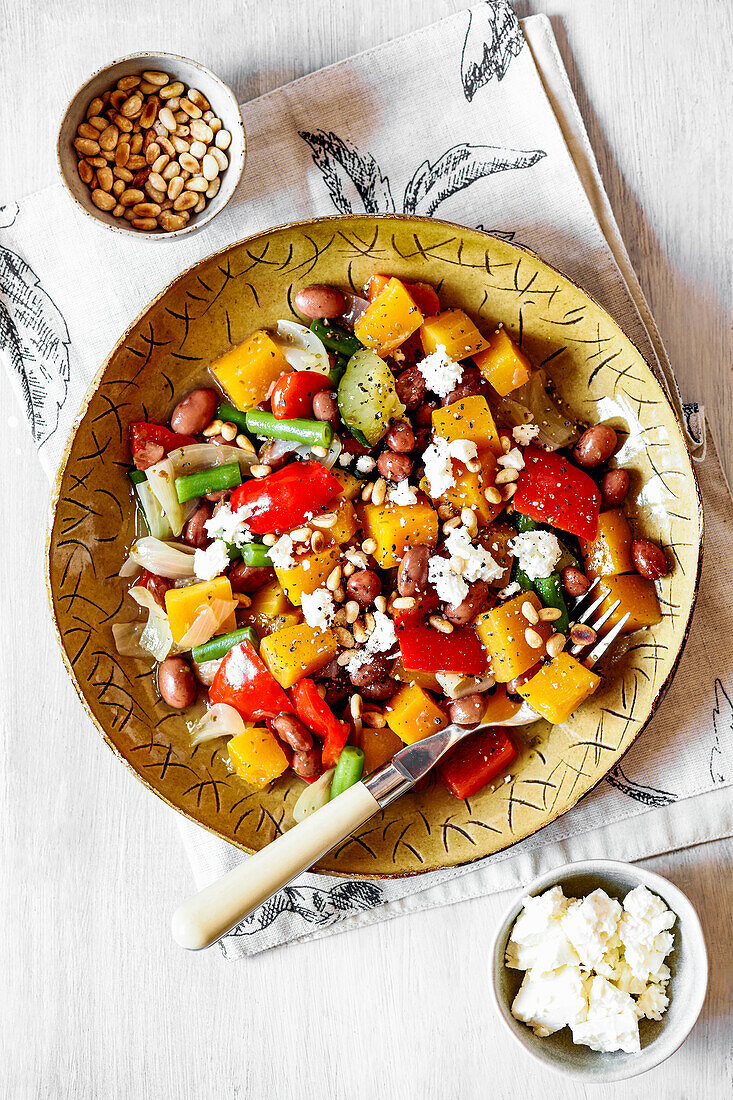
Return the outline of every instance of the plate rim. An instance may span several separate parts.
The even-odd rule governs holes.
[[[76,435],[111,360],[130,333],[148,312],[175,284],[195,270],[231,250],[273,233],[327,223],[359,220],[437,224],[456,231],[475,234],[526,254],[569,283],[602,311],[630,344],[649,370],[673,416],[674,423],[687,457],[695,490],[699,536],[697,563],[693,595],[678,650],[667,676],[655,693],[647,718],[641,724],[624,751],[581,797],[585,798],[603,782],[609,770],[623,759],[655,715],[676,674],[688,641],[698,596],[704,556],[705,526],[702,496],[694,459],[690,452],[676,411],[668,393],[645,354],[597,298],[571,277],[528,247],[486,231],[443,219],[400,213],[358,213],[327,215],[278,224],[238,239],[202,257],[169,280],[124,329],[105,358],[89,385],[70,429],[54,476],[48,505],[44,554],[44,574],[47,598],[55,635],[65,667],[84,710],[110,749],[136,779],[172,809],[194,824],[249,856],[258,851],[225,836],[177,805],[142,776],[109,737],[89,706],[65,648],[54,606],[51,578],[51,542],[62,482]],[[577,806],[579,798],[573,805],[550,816],[541,826],[524,836],[500,846],[493,852],[446,864],[428,865],[415,870],[376,873],[339,871],[312,866],[308,872],[329,878],[375,881],[417,877],[437,871],[467,868],[536,836]]]

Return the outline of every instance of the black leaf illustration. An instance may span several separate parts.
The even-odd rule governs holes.
[[[375,159],[368,153],[362,153],[332,132],[320,130],[311,133],[299,130],[299,136],[308,143],[311,148],[314,162],[321,172],[334,205],[342,213],[366,212],[364,213],[394,212],[395,208],[387,178],[383,176]]]
[[[69,375],[69,335],[65,321],[54,303],[41,286],[37,277],[28,264],[10,250],[0,247],[0,352],[5,352],[19,380],[27,415],[34,439],[40,447],[57,428],[59,412],[66,398]]]
[[[248,936],[258,933],[270,925],[283,913],[293,913],[300,917],[305,923],[314,927],[326,927],[351,912],[365,911],[381,904],[383,897],[381,888],[370,882],[350,880],[338,883],[328,890],[305,886],[286,886],[235,928],[231,936]]]
[[[715,679],[715,705],[713,713],[713,721],[715,736],[710,759],[710,772],[713,783],[719,784],[727,782],[733,774],[733,703],[724,688],[720,679]]]
[[[18,203],[14,202],[0,206],[0,229],[9,227],[13,224],[19,211]]]
[[[475,227],[481,231],[488,233],[502,240],[509,242],[513,241],[516,235],[516,231],[509,231],[492,228],[487,228],[484,224],[479,224]]]
[[[419,167],[406,189],[403,208],[405,213],[432,216],[441,203],[451,196],[479,179],[505,170],[531,167],[547,155],[543,150],[516,150],[490,146],[475,146],[465,143],[451,148],[432,165],[427,160]]]
[[[518,21],[507,0],[487,0],[481,6],[469,12],[469,20],[461,58],[461,73],[465,98],[470,102],[477,91],[494,77],[501,80],[506,73],[512,58],[519,54],[524,44],[524,38]]]
[[[629,797],[650,807],[660,807],[672,804],[678,800],[677,795],[632,781],[624,773],[620,764],[616,764],[606,776],[606,781]]]

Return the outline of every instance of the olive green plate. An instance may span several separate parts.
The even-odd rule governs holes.
[[[522,747],[507,782],[458,802],[436,781],[398,801],[323,859],[318,869],[348,875],[402,876],[457,865],[500,850],[533,833],[575,805],[619,760],[649,719],[675,669],[691,619],[701,558],[702,512],[695,477],[673,410],[642,356],[605,311],[582,290],[531,253],[481,232],[429,219],[393,216],[332,217],[278,228],[245,240],[197,264],[165,289],[123,336],[95,380],[67,449],[53,498],[48,551],[48,590],[65,660],[80,697],[111,748],[151,790],[185,815],[247,851],[259,849],[289,824],[302,783],[291,775],[258,793],[228,771],[221,741],[190,750],[184,720],[158,699],[152,672],[140,662],[116,656],[111,626],[134,616],[118,573],[134,535],[134,506],[125,470],[129,461],[126,424],[141,418],[166,422],[177,398],[207,378],[207,366],[231,345],[280,317],[293,317],[292,300],[298,288],[316,282],[361,287],[373,272],[386,272],[439,286],[443,306],[462,306],[488,330],[501,320],[521,342],[534,364],[544,364],[561,397],[580,420],[611,422],[626,438],[619,459],[633,473],[629,505],[641,531],[665,545],[675,568],[658,586],[665,617],[656,628],[633,635],[597,693],[562,727],[539,723],[518,736]]]

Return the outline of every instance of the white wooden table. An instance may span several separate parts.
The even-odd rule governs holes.
[[[712,959],[710,992],[701,1020],[680,1052],[642,1079],[612,1088],[578,1088],[545,1072],[511,1046],[487,1002],[487,942],[505,896],[469,902],[232,964],[213,952],[191,957],[174,948],[167,931],[169,912],[192,885],[172,814],[127,774],[87,723],[61,665],[49,623],[42,580],[43,531],[48,490],[4,378],[0,378],[4,423],[2,548],[1,745],[3,827],[0,833],[0,1094],[5,1097],[139,1098],[404,1098],[408,1100],[503,1098],[723,1098],[731,1090],[731,842],[722,842],[646,861],[685,889],[702,912]],[[724,314],[730,298],[730,100],[725,101],[732,9],[713,0],[533,0],[516,4],[519,14],[549,13],[626,242],[665,339],[685,397],[705,400],[731,474],[733,458],[730,326]],[[228,80],[242,99],[462,8],[462,0],[363,0],[359,3],[237,0],[179,0],[175,6],[105,0],[6,0],[0,51],[0,201],[40,188],[54,180],[53,144],[60,111],[75,87],[97,66],[130,50],[158,48],[200,58]]]

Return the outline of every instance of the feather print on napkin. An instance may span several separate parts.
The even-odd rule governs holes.
[[[441,203],[471,184],[496,173],[514,169],[530,168],[547,155],[542,149],[522,150],[463,143],[450,148],[432,164],[426,160],[417,169],[405,190],[402,207],[403,213],[433,216]],[[330,131],[317,130],[313,132],[299,131],[299,135],[311,148],[314,163],[321,173],[334,206],[341,213],[391,213],[395,211],[389,180],[370,153],[362,153],[352,144]]]
[[[461,74],[465,98],[470,102],[478,90],[494,77],[502,81],[512,59],[520,53],[524,44],[524,38],[516,17],[507,0],[486,0],[485,4],[469,12],[468,25],[461,58]]]
[[[69,333],[64,319],[52,300],[41,286],[38,278],[28,264],[12,251],[0,245],[0,350],[8,359],[13,374],[19,385],[25,410],[35,443],[40,447],[56,431],[60,411],[66,399],[70,373],[69,360]],[[18,211],[17,203],[0,208],[0,227],[12,226]]]

